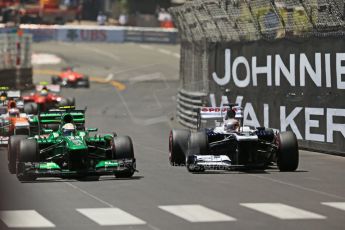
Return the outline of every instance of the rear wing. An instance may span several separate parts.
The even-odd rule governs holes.
[[[44,124],[58,124],[62,123],[62,121],[63,117],[67,114],[71,115],[72,118],[74,123],[79,126],[80,125],[84,125],[85,123],[85,111],[83,110],[76,110],[68,111],[68,112],[64,110],[52,110],[52,111],[41,113],[38,115],[32,117],[31,119],[31,123]]]
[[[21,92],[18,90],[14,91],[7,91],[7,95],[8,99],[17,99],[21,97]]]
[[[201,107],[199,113],[199,115],[200,119],[204,120],[209,119],[222,119],[226,115],[228,107]]]
[[[40,91],[44,88],[43,87],[47,88],[50,92],[56,93],[60,93],[61,89],[60,85],[36,85],[36,91]]]

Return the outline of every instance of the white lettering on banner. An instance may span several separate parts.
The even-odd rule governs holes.
[[[332,83],[331,74],[332,74],[331,55],[330,53],[320,54],[322,53],[315,53],[314,58],[314,65],[312,65],[305,53],[299,54],[299,63],[296,63],[296,54],[290,54],[289,56],[288,63],[284,63],[279,53],[273,56],[269,55],[266,56],[266,66],[257,66],[257,57],[255,56],[251,57],[251,63],[245,56],[239,56],[235,58],[233,64],[231,61],[231,49],[225,49],[225,74],[223,78],[219,78],[216,72],[212,72],[212,78],[220,87],[229,84],[232,80],[237,87],[242,88],[249,86],[251,84],[256,87],[258,86],[258,74],[265,74],[267,79],[266,84],[268,86],[281,86],[281,75],[284,76],[291,86],[305,86],[307,75],[310,78],[312,83],[317,87],[323,87],[323,83],[325,87],[331,87]],[[345,89],[345,69],[345,53],[336,53],[335,56],[336,61],[335,65],[336,69],[337,87],[339,89]],[[239,75],[237,71],[242,64],[245,68],[245,73]],[[274,78],[272,75],[272,71],[274,71]],[[271,68],[274,63],[274,69]],[[299,73],[295,72],[299,69]],[[323,76],[325,80],[322,79]]]
[[[242,87],[247,87],[250,83],[250,67],[248,62],[246,58],[242,57],[237,57],[234,61],[233,65],[232,74],[234,79],[234,83],[239,87],[244,88]],[[238,77],[237,73],[237,69],[240,64],[242,64],[244,65],[246,70],[246,74],[245,79],[241,80]]]
[[[221,107],[225,106],[223,105],[225,104],[229,104],[228,97],[226,96],[222,96],[221,103]]]
[[[257,57],[253,57],[252,60],[252,72],[253,86],[258,86],[257,79],[258,74],[266,74],[267,78],[267,84],[268,86],[272,86],[272,69],[271,65],[272,61],[272,57],[273,56],[269,55],[267,57],[267,64],[266,66],[258,67],[257,64]],[[250,78],[249,81],[247,85],[249,85],[250,81]],[[248,69],[249,71],[249,66]]]
[[[319,53],[315,53],[315,72],[313,69],[307,57],[303,52],[301,55],[300,53],[300,86],[305,86],[305,80],[306,76],[305,71],[306,70],[316,86],[320,87],[322,86],[321,81],[321,54]]]
[[[333,143],[334,141],[333,133],[336,131],[340,131],[344,138],[345,136],[345,124],[335,124],[333,118],[336,116],[341,117],[345,117],[345,109],[329,109],[331,108],[327,109],[327,142]]]
[[[303,139],[303,138],[294,120],[297,115],[301,112],[303,108],[301,107],[296,107],[287,117],[286,114],[286,108],[285,106],[281,106],[280,109],[280,117],[281,127],[281,131],[286,131],[288,126],[290,126],[292,130],[296,135],[297,139]]]
[[[285,132],[290,125],[291,130],[295,133],[297,138],[301,140],[308,140],[313,141],[334,143],[334,133],[339,132],[345,139],[345,124],[335,123],[334,118],[336,117],[340,118],[345,119],[345,109],[326,108],[296,107],[287,115],[286,106],[280,106],[279,108],[280,116],[280,130]],[[254,109],[252,103],[247,102],[244,107],[244,125],[251,125],[257,127],[261,127],[260,122],[257,117],[257,114]],[[271,127],[269,118],[270,109],[269,104],[263,104],[263,123],[264,127],[279,128],[279,127]],[[295,121],[297,116],[304,116],[305,126],[305,137],[304,139]],[[310,128],[319,128],[320,121],[327,124],[326,130],[323,134],[321,133],[312,133]],[[212,107],[217,107],[215,95],[210,93],[210,99]],[[235,102],[241,106],[244,98],[243,96],[237,96]],[[224,99],[227,96],[222,96],[222,102],[227,101],[233,102],[233,100]],[[319,116],[319,119],[312,119],[311,115],[312,116]],[[272,114],[277,114],[274,110]]]
[[[314,128],[319,128],[319,120],[311,120],[311,115],[324,115],[324,109],[322,108],[305,108],[305,139],[307,140],[323,142],[325,141],[325,136],[322,134],[315,134],[311,133],[310,129],[313,127]]]
[[[228,65],[227,63],[231,63],[231,51],[230,49],[226,49],[225,52],[225,64],[226,62],[225,69],[225,74],[224,78],[218,78],[217,74],[214,72],[212,75],[212,76],[214,80],[218,85],[223,86],[227,84],[230,82],[231,74],[231,66],[230,64]]]
[[[331,85],[331,67],[330,54],[325,54],[325,64],[326,80],[326,87],[329,87],[330,89]]]
[[[260,124],[257,118],[256,114],[252,105],[252,103],[246,103],[245,107],[244,108],[244,125],[252,126],[256,127],[260,127]]]
[[[264,127],[270,127],[269,124],[269,106],[268,104],[264,104]]]
[[[345,81],[342,81],[342,76],[345,75],[345,66],[342,65],[342,62],[345,62],[345,53],[337,53],[336,58],[336,64],[337,68],[336,69],[337,81],[337,85],[338,89],[345,89]]]
[[[291,86],[295,86],[295,56],[294,54],[290,54],[290,63],[289,70],[287,69],[280,56],[281,55],[275,55],[276,62],[275,69],[275,82],[277,86],[280,86],[280,73],[282,72],[286,79],[287,79]]]
[[[210,97],[210,101],[211,107],[217,107],[216,104],[216,99],[214,94],[210,94],[209,97]]]

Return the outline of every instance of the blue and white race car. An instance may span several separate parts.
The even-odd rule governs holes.
[[[169,158],[171,165],[176,166],[186,165],[189,172],[202,172],[206,170],[221,170],[244,169],[266,169],[276,163],[280,171],[294,171],[298,168],[299,158],[298,143],[295,134],[289,131],[280,133],[269,128],[261,127],[252,127],[243,125],[243,109],[236,104],[230,104],[225,107],[201,107],[198,116],[198,128],[197,132],[192,132],[188,130],[175,129],[171,130],[169,141],[169,148],[170,154]]]

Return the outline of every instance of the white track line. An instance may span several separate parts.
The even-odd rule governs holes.
[[[159,208],[174,215],[193,223],[200,222],[215,222],[232,221],[236,221],[236,219],[232,217],[211,209],[205,207],[200,205],[172,205],[168,206],[159,206]]]
[[[122,210],[118,208],[92,208],[90,209],[77,209],[78,213],[79,212],[93,221],[102,226],[109,226],[128,225],[142,225],[146,224],[146,222]]]
[[[326,217],[315,213],[300,209],[294,207],[279,203],[241,203],[240,205],[266,214],[283,220],[288,220],[309,219],[326,219]]]
[[[321,204],[335,208],[341,210],[345,211],[345,202],[322,202]]]
[[[54,224],[45,218],[37,212],[34,210],[17,210],[13,211],[1,211],[0,213],[0,217],[3,222],[10,228],[54,228],[55,226]]]

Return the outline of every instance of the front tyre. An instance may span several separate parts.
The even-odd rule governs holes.
[[[27,175],[25,171],[25,163],[32,162],[37,162],[38,160],[38,145],[36,141],[37,140],[29,139],[25,139],[20,141],[19,145],[19,149],[17,161],[17,176],[18,180],[23,182],[26,181],[34,181],[37,177],[33,175]]]
[[[206,133],[204,132],[198,132],[194,133],[191,133],[190,137],[188,141],[188,154],[186,160],[187,171],[195,173],[196,172],[201,172],[205,171],[205,167],[195,165],[195,160],[196,156],[194,155],[207,155],[208,151],[208,137]]]
[[[16,163],[19,147],[18,147],[21,140],[27,139],[28,136],[26,135],[13,135],[15,136],[10,136],[8,146],[8,168],[10,173],[12,174],[16,174]]]
[[[190,135],[190,131],[188,130],[178,130],[174,129],[170,131],[169,140],[169,154],[170,152],[169,158],[170,164],[173,166],[177,166],[185,164],[186,156],[188,145],[188,139]]]
[[[294,133],[290,131],[286,132],[283,132],[279,134],[278,145],[278,149],[277,164],[280,171],[295,171],[298,167],[299,161],[299,157],[298,144],[297,139]]]
[[[25,103],[24,106],[24,113],[29,114],[37,114],[38,112],[38,105],[36,103],[30,102],[29,103]]]
[[[119,160],[123,160],[127,159],[128,160],[132,159],[134,164],[130,166],[126,169],[122,171],[119,171],[114,173],[115,177],[120,178],[128,178],[132,177],[136,169],[135,160],[134,154],[133,145],[131,138],[127,136],[118,136],[113,138],[113,159]]]
[[[57,76],[52,76],[51,79],[51,83],[55,85],[58,84],[60,84],[61,81],[59,77]]]

